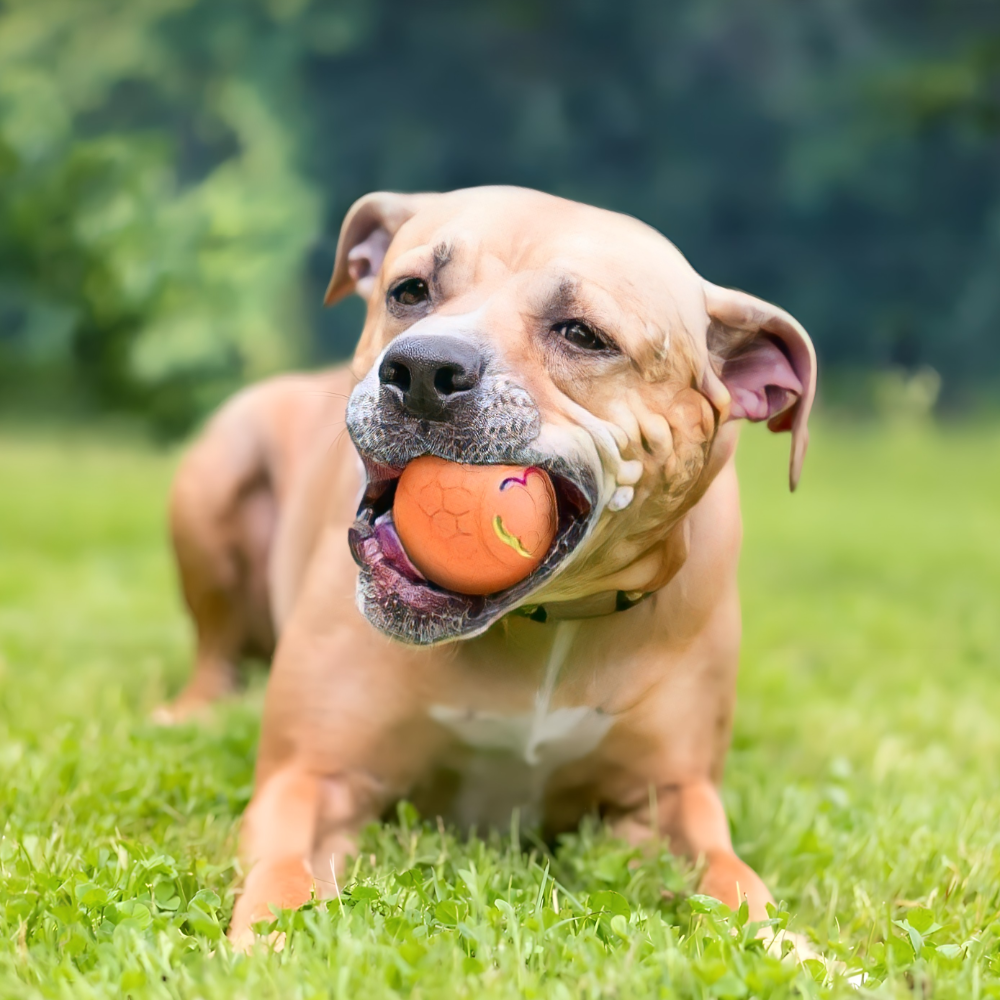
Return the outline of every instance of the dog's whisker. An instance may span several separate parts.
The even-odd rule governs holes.
[[[315,396],[322,396],[328,398],[350,400],[350,394],[336,392],[329,390],[310,390],[307,394]]]

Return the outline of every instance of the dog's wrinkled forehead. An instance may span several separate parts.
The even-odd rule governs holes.
[[[497,305],[531,319],[586,318],[622,352],[639,364],[653,363],[678,344],[690,351],[706,328],[704,297],[699,277],[673,245],[653,229],[629,217],[534,192],[500,188],[449,193],[424,206],[399,228],[387,253],[376,284],[383,295],[398,281],[416,275],[429,283],[440,316],[475,314],[495,296],[503,301]]]

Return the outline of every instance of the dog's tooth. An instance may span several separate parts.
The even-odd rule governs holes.
[[[634,498],[634,489],[630,486],[620,486],[612,495],[607,505],[608,509],[615,512],[620,511],[628,507]]]

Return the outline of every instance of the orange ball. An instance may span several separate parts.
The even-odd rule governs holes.
[[[492,465],[465,465],[425,455],[410,462],[402,472],[395,493],[393,516],[397,533],[410,560],[429,580],[447,589],[472,596],[495,593],[523,580],[542,563],[555,537],[558,519],[555,493],[549,475],[539,468]]]

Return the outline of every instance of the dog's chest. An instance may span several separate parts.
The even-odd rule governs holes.
[[[541,820],[540,807],[548,781],[557,769],[596,751],[613,723],[613,716],[589,705],[552,707],[559,673],[569,653],[577,623],[561,623],[551,650],[542,685],[536,693],[532,710],[523,712],[502,712],[434,703],[429,710],[432,720],[452,734],[456,751],[452,759],[443,763],[458,779],[447,817],[464,827],[490,825],[506,827],[513,809],[517,808],[526,822]]]
[[[520,810],[523,821],[533,823],[541,819],[540,809],[544,792],[550,778],[558,768],[586,756],[596,750],[613,723],[612,715],[586,706],[567,707],[514,714],[464,710],[445,705],[433,705],[430,709],[431,718],[454,736],[459,751],[447,766],[458,779],[447,817],[464,828],[472,825],[506,827],[515,808]]]

